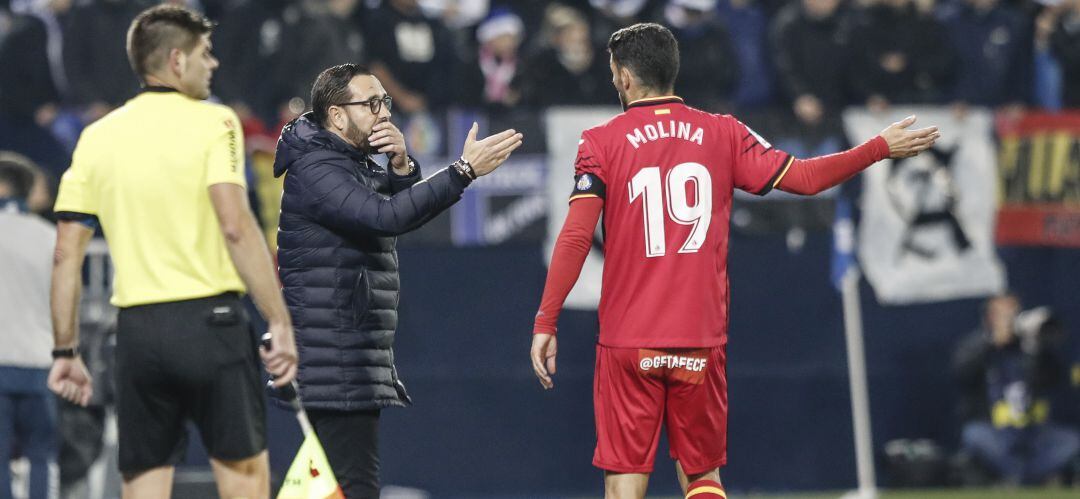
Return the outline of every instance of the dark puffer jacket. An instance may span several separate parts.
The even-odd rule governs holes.
[[[389,173],[355,148],[313,123],[307,114],[285,126],[278,143],[274,175],[285,175],[278,240],[278,265],[286,299],[294,324],[299,356],[298,380],[303,404],[309,408],[354,411],[406,405],[411,403],[394,365],[392,346],[398,319],[399,279],[395,237],[422,225],[458,200],[469,181],[453,170],[447,168],[422,181],[419,169],[407,177]]]

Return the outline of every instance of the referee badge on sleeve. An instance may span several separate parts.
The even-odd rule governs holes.
[[[583,173],[578,176],[571,196],[571,200],[586,197],[597,197],[604,198],[605,192],[605,185],[597,176],[587,173]]]

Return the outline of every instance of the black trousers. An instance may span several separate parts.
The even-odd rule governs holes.
[[[323,447],[330,465],[347,499],[378,499],[380,492],[379,472],[380,468],[378,449],[378,424],[380,411],[349,411],[307,410],[308,417]]]

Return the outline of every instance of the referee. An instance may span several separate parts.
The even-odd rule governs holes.
[[[211,53],[209,20],[185,8],[162,5],[145,10],[133,21],[126,38],[130,64],[145,86],[142,93],[84,130],[60,187],[55,209],[59,221],[51,291],[55,348],[48,382],[50,389],[70,402],[86,405],[92,393],[92,382],[78,354],[77,313],[84,253],[98,223],[103,228],[115,266],[113,304],[119,307],[116,372],[119,437],[119,468],[123,475],[123,497],[170,497],[174,467],[186,447],[185,420],[193,421],[208,452],[221,497],[268,497],[269,489],[264,403],[257,363],[257,348],[239,295],[247,290],[267,322],[273,339],[270,349],[261,351],[263,361],[279,386],[291,381],[297,368],[292,326],[269,253],[247,203],[241,128],[237,116],[224,106],[203,102],[209,95],[211,75],[219,64]]]

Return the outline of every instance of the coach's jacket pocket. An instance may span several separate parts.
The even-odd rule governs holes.
[[[353,309],[353,326],[360,327],[367,316],[369,307],[371,302],[371,287],[367,273],[367,269],[363,268],[358,276],[354,286]]]

